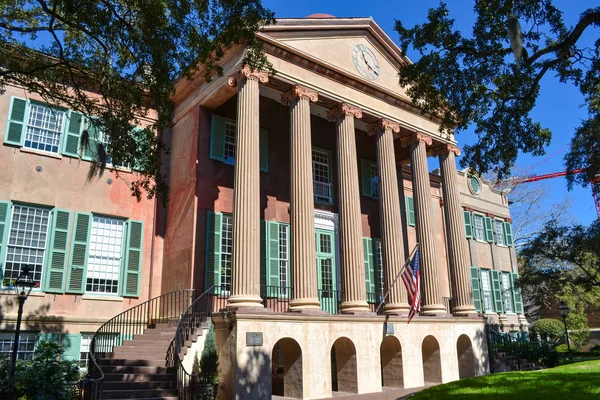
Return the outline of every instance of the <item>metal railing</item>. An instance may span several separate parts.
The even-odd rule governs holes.
[[[330,313],[331,314],[340,314],[342,295],[342,291],[329,289],[324,290],[322,289],[318,289],[318,297],[321,305],[321,309]]]
[[[195,294],[195,289],[179,289],[148,300],[121,313],[105,322],[96,332],[91,339],[88,362],[88,370],[86,376],[79,386],[79,399],[94,400],[102,398],[102,386],[104,379],[104,373],[99,364],[102,359],[106,358],[106,354],[113,352],[114,347],[122,345],[124,340],[132,340],[137,335],[142,335],[147,328],[154,328],[158,324],[167,323],[179,318],[192,302]]]
[[[332,199],[332,184],[328,183],[313,181],[313,185],[314,195],[319,201],[326,201],[330,202]]]
[[[293,296],[293,288],[288,286],[284,286],[260,285],[260,291],[263,302],[264,307],[278,313],[283,313],[289,311],[290,304],[290,300]]]
[[[385,315],[385,304],[381,304],[383,301],[383,294],[379,293],[371,293],[367,292],[367,302],[369,306],[369,310],[372,312],[376,312],[378,316],[379,315]]]

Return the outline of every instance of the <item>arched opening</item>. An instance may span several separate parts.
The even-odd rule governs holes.
[[[399,340],[393,336],[386,336],[382,342],[380,349],[382,384],[383,387],[389,387],[402,388],[404,387],[402,357],[401,346]]]
[[[459,370],[459,379],[467,378],[475,376],[474,362],[474,358],[471,340],[468,336],[463,334],[458,338],[457,345],[458,366]]]
[[[357,376],[357,360],[355,347],[353,343],[349,338],[341,337],[335,341],[332,347],[331,352],[332,384],[332,390],[347,393],[358,393]]]
[[[288,338],[283,338],[278,341],[273,348],[271,360],[272,360],[272,394],[292,398],[303,398],[302,354],[302,351],[299,345],[294,339]]]
[[[442,375],[441,364],[440,349],[438,341],[434,337],[430,335],[423,340],[422,347],[423,372],[424,376],[424,382],[426,386],[442,383]]]

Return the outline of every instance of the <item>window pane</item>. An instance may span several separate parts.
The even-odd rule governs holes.
[[[315,201],[319,201],[328,203],[332,203],[332,189],[330,180],[329,161],[329,153],[312,149],[313,179]]]
[[[21,360],[32,360],[34,357],[35,343],[36,335],[33,333],[25,333],[21,332],[19,338],[19,344],[17,354],[17,358]],[[9,357],[11,356],[14,342],[14,333],[10,332],[0,333],[0,354],[5,354]]]
[[[485,234],[484,230],[483,217],[478,215],[473,215],[473,217],[475,225],[475,236],[477,240],[485,240]]]
[[[226,291],[230,291],[231,279],[232,244],[232,216],[223,215],[222,225],[221,252],[221,267],[220,280],[221,290]]]
[[[118,291],[122,253],[124,226],[124,221],[116,219],[104,217],[94,216],[92,222],[92,226],[90,238],[90,244],[88,260],[86,291],[91,292],[116,294]]]
[[[379,199],[379,184],[378,169],[376,164],[371,164],[370,167],[370,173],[371,191],[372,195],[374,198]]]
[[[235,160],[236,146],[236,125],[228,122],[225,125],[225,143],[224,154],[225,162],[232,164],[234,164]]]
[[[288,278],[288,233],[287,226],[280,224],[279,227],[279,273],[281,293],[282,295],[287,296]]]
[[[46,209],[36,207],[21,205],[14,205],[13,209],[8,242],[4,274],[3,286],[8,286],[12,282],[16,280],[20,273],[23,266],[28,265],[36,283],[41,283],[42,273],[47,239],[50,211]]]
[[[510,277],[508,273],[503,273],[502,276],[502,280],[503,296],[505,311],[507,312],[511,312],[513,311],[512,306],[512,294],[510,282]]]
[[[484,302],[485,311],[493,311],[493,306],[491,289],[490,280],[489,276],[490,272],[486,270],[481,270],[481,279]]]
[[[27,120],[25,141],[23,146],[30,148],[55,153],[59,153],[59,148],[60,138],[63,128],[65,114],[64,111],[56,110],[40,104],[35,103],[31,103],[29,109],[29,115]]]
[[[499,245],[504,245],[504,239],[503,222],[499,221],[494,221],[495,230],[496,236],[496,243]]]

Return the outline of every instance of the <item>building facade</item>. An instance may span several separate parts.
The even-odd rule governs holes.
[[[440,134],[438,117],[420,112],[397,82],[397,71],[410,61],[372,19],[316,17],[282,20],[257,34],[277,74],[254,71],[243,64],[244,47],[230,48],[222,61],[224,75],[205,81],[201,70],[194,79],[177,83],[172,128],[163,135],[170,149],[168,164],[170,201],[164,210],[148,199],[137,202],[130,195],[126,177],[135,170],[123,170],[118,180],[110,168],[100,179],[88,180],[90,154],[81,154],[80,137],[87,122],[76,113],[44,102],[16,87],[0,97],[1,170],[0,179],[0,253],[3,351],[10,344],[16,311],[8,288],[24,263],[32,266],[39,286],[27,302],[26,336],[32,350],[40,337],[61,342],[68,358],[84,357],[89,334],[114,315],[159,294],[190,287],[221,300],[225,308],[213,316],[220,355],[220,397],[263,398],[273,393],[298,398],[323,398],[335,391],[365,393],[381,391],[383,386],[414,387],[488,373],[485,322],[515,336],[527,331],[519,293],[514,283],[517,271],[508,201],[487,182],[455,168],[460,151],[452,134]],[[422,312],[407,325],[410,298],[398,274],[419,243]]]

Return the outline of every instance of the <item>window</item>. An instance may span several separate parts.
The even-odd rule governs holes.
[[[34,354],[36,339],[36,334],[32,333],[25,333],[21,332],[19,338],[19,344],[17,352],[17,358],[21,360],[31,360],[34,358]],[[0,354],[6,354],[9,358],[12,353],[14,341],[14,333],[8,332],[0,333]]]
[[[379,198],[379,173],[378,168],[376,163],[361,158],[360,163],[360,175],[362,194],[363,196],[372,198],[378,200]]]
[[[122,261],[122,251],[124,232],[124,220],[98,216],[94,216],[92,222],[88,261],[86,291],[90,292],[116,294],[119,292],[119,283],[120,269]]]
[[[231,280],[232,246],[232,215],[223,215],[222,224],[221,251],[220,278],[221,291],[230,292]]]
[[[503,246],[505,245],[504,234],[504,225],[503,221],[498,220],[494,220],[494,227],[496,239],[496,244],[499,245]]]
[[[475,230],[475,238],[476,240],[485,241],[485,233],[483,217],[479,215],[473,214],[473,218]]]
[[[493,312],[493,306],[492,291],[490,279],[490,271],[481,269],[481,278],[484,312]]]
[[[79,365],[80,368],[85,369],[87,368],[91,343],[94,333],[82,333],[81,336],[80,348]]]
[[[475,194],[479,194],[481,191],[481,184],[478,178],[474,176],[470,176],[469,179],[469,187],[472,193]]]
[[[379,182],[378,169],[376,164],[371,164],[370,169],[370,175],[371,189],[372,197],[376,199],[379,199]]]
[[[7,286],[16,280],[20,273],[23,266],[28,265],[33,275],[34,281],[39,285],[41,281],[47,242],[48,231],[50,215],[50,210],[38,207],[14,204],[13,208],[4,271],[4,276],[3,285]]]
[[[381,240],[375,240],[376,251],[377,263],[376,262],[377,267],[376,269],[378,274],[379,286],[379,294],[385,295],[384,290],[385,287],[384,284],[383,257],[382,244]]]
[[[29,111],[27,120],[24,147],[59,154],[61,134],[64,128],[65,112],[61,110],[51,108],[42,104],[31,102],[29,106]]]
[[[288,227],[283,224],[279,224],[279,276],[281,292],[283,296],[288,296],[287,289],[289,284],[288,279],[288,262],[289,258],[288,247]]]
[[[321,282],[322,284],[321,288],[324,292],[328,292],[334,290],[333,279],[333,260],[330,258],[320,258],[321,274]],[[318,245],[319,247],[320,253],[327,254],[332,254],[333,252],[332,243],[331,238],[332,240],[332,235],[316,235],[319,237],[319,241]]]
[[[513,312],[512,302],[513,300],[512,293],[512,289],[510,281],[510,273],[502,273],[502,284],[504,309],[507,314]]]
[[[330,169],[330,152],[313,149],[312,152],[313,177],[314,195],[315,201],[329,204],[333,203]]]
[[[233,165],[235,163],[236,149],[236,125],[230,122],[226,122],[225,127],[225,145],[224,152],[225,158],[224,160],[225,162]]]

